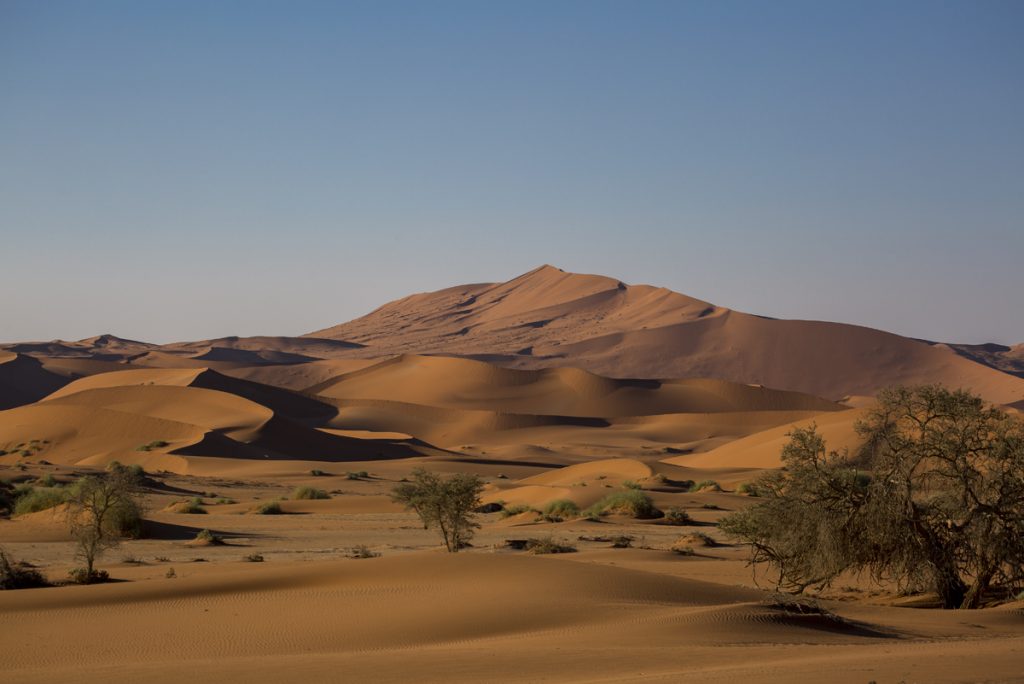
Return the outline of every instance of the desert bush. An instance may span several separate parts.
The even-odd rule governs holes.
[[[243,560],[247,562],[264,562],[264,558],[261,554],[257,553],[252,553],[243,557]]]
[[[542,512],[545,517],[560,520],[577,517],[580,513],[579,506],[571,500],[567,499],[560,499],[551,502],[545,506]]]
[[[203,542],[208,544],[212,544],[216,545],[223,544],[223,540],[220,536],[213,533],[208,529],[203,529],[195,536],[195,541]]]
[[[166,571],[165,576],[166,578],[170,579],[175,578],[177,577],[175,569],[172,567]]]
[[[8,590],[43,587],[50,586],[44,576],[36,570],[16,561],[4,550],[0,548],[0,590]]]
[[[16,497],[13,511],[15,515],[22,515],[36,512],[56,507],[66,502],[66,491],[61,488],[38,488],[23,486],[15,489]]]
[[[227,505],[234,504],[237,502],[232,499],[224,497],[216,499],[216,504],[221,505]]]
[[[624,488],[635,490],[639,490],[642,488],[640,484],[634,481],[630,480],[625,480],[622,484]]]
[[[661,517],[663,513],[654,506],[650,496],[640,490],[627,490],[610,494],[595,504],[589,511],[598,515],[615,514],[629,515],[639,519],[648,519]]]
[[[351,480],[360,480],[369,478],[369,472],[365,471],[350,471],[346,473],[346,479]]]
[[[692,486],[691,491],[695,492],[706,491],[710,491],[717,492],[722,491],[720,485],[714,480],[704,480],[699,482],[698,482]]]
[[[692,523],[692,517],[684,510],[677,507],[670,507],[665,513],[664,519],[661,521],[667,525],[673,525],[682,526]]]
[[[811,586],[826,587],[843,572],[867,572],[874,580],[894,582],[901,591],[934,590],[946,608],[976,608],[993,586],[1009,593],[1024,582],[1024,422],[964,391],[951,391],[938,386],[887,389],[879,395],[877,405],[855,426],[865,445],[854,455],[829,451],[814,427],[794,430],[782,453],[784,469],[758,479],[759,503],[722,520],[722,530],[751,545],[751,563],[769,563],[778,573],[778,587],[797,593]]]
[[[76,556],[87,564],[79,578],[86,583],[95,582],[101,573],[94,568],[95,560],[107,550],[117,545],[123,533],[137,523],[141,533],[142,506],[138,479],[129,469],[119,468],[110,471],[103,476],[88,476],[80,479],[68,491],[68,506],[67,520],[70,532],[76,543]]]
[[[736,488],[735,493],[748,496],[755,497],[759,496],[756,484],[751,482],[742,482]]]
[[[702,532],[695,532],[682,536],[673,543],[673,548],[678,547],[711,547],[718,546],[717,542],[707,534]]]
[[[169,446],[169,442],[162,440],[155,440],[145,444],[137,447],[137,451],[145,451],[147,452],[152,450]]]
[[[283,514],[283,509],[278,501],[270,501],[261,504],[257,507],[256,512],[257,514],[266,515],[278,515]]]
[[[411,482],[399,484],[392,490],[392,499],[417,513],[426,528],[437,528],[440,533],[448,551],[454,553],[467,544],[479,524],[475,520],[474,510],[480,505],[480,494],[483,488],[483,483],[478,476],[460,473],[445,479],[422,469],[416,469]]]
[[[175,513],[186,514],[207,514],[207,510],[203,506],[202,498],[194,497],[186,502],[179,504],[175,509]]]
[[[95,584],[105,582],[109,580],[109,573],[104,570],[90,570],[85,567],[78,567],[70,570],[68,574],[72,582],[79,584]]]
[[[502,518],[506,518],[528,512],[535,511],[530,506],[523,504],[516,504],[518,505],[504,507],[500,512]]]
[[[348,557],[354,559],[364,559],[380,557],[381,553],[372,551],[367,545],[358,545],[351,548],[348,554]]]
[[[539,555],[544,554],[570,553],[577,551],[576,547],[570,544],[555,540],[550,537],[539,539],[528,539],[525,546],[526,550],[533,554]]]
[[[329,499],[330,495],[326,491],[307,486],[301,486],[292,491],[291,498],[295,500],[312,500]]]
[[[310,472],[311,475],[317,477],[323,477],[330,476],[330,474],[320,469],[312,469]]]
[[[52,488],[57,487],[59,484],[55,477],[50,473],[48,473],[41,477],[36,480],[35,484],[41,487]]]

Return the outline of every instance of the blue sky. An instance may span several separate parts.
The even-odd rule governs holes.
[[[76,338],[106,332],[161,342],[236,334],[299,334],[358,316],[395,297],[460,283],[504,280],[544,263],[669,287],[732,308],[778,317],[840,320],[948,342],[1024,342],[1024,40],[1024,2],[349,2],[0,2],[0,285],[4,292],[0,339]]]

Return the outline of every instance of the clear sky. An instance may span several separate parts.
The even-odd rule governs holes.
[[[1024,342],[1024,1],[602,2],[241,2],[40,2],[0,2],[0,340],[73,339],[106,332],[160,342],[235,334],[300,334],[358,316],[393,298],[461,283],[504,280],[543,264],[669,287],[727,307],[778,317],[840,320],[943,341]]]

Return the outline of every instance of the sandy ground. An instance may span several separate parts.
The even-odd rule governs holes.
[[[192,677],[234,682],[298,681],[734,681],[750,676],[758,681],[921,682],[1023,681],[1024,603],[966,613],[900,606],[886,591],[851,581],[821,601],[835,616],[797,615],[773,607],[744,561],[745,549],[725,543],[683,557],[669,550],[678,539],[698,530],[722,541],[713,522],[750,499],[730,493],[650,491],[658,505],[684,507],[695,521],[684,528],[616,517],[600,521],[537,522],[535,513],[507,518],[487,513],[472,548],[455,555],[442,552],[435,536],[388,499],[387,492],[410,466],[399,461],[359,463],[371,475],[368,479],[298,476],[232,480],[167,474],[154,476],[148,499],[151,538],[126,542],[107,554],[102,564],[119,582],[0,593],[0,639],[7,676],[18,682],[170,682]],[[59,513],[42,512],[0,522],[0,544],[58,580],[72,564],[72,548]],[[650,465],[628,459],[556,470],[536,468],[519,480],[488,478],[491,498],[525,490],[539,504],[567,478],[595,484],[644,474]],[[299,483],[313,483],[335,493],[326,501],[284,501],[285,516],[254,515],[253,505],[285,495]],[[577,553],[536,557],[507,547],[504,540],[549,537],[576,545]],[[202,496],[207,515],[174,513],[174,503]],[[215,547],[190,544],[200,529],[212,529],[228,542]],[[632,548],[611,548],[610,542],[579,540],[631,535]],[[366,544],[380,557],[348,559],[351,547]],[[258,563],[243,560],[256,552],[266,560]],[[63,479],[68,470],[43,468]]]

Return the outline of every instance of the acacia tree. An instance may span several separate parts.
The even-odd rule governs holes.
[[[122,536],[133,534],[141,518],[141,506],[139,478],[133,471],[124,467],[116,467],[102,476],[86,476],[78,481],[69,493],[67,518],[70,532],[76,543],[76,556],[86,564],[80,580],[88,584],[99,577],[95,570],[95,562],[105,551],[118,545]]]
[[[465,546],[472,537],[475,529],[481,526],[474,520],[474,511],[480,504],[480,495],[484,484],[476,475],[458,474],[446,479],[422,469],[416,469],[412,475],[412,481],[400,484],[392,490],[392,499],[417,513],[426,529],[438,528],[448,552],[455,553]]]
[[[843,572],[866,572],[877,581],[894,581],[902,590],[933,590],[946,607],[977,608],[988,591],[996,586],[1009,590],[1024,582],[1024,423],[965,391],[951,391],[938,386],[887,389],[879,395],[877,404],[855,427],[864,444],[855,454],[830,452],[814,427],[794,430],[782,452],[783,469],[760,478],[757,487],[762,496],[757,504],[722,521],[724,531],[751,544],[753,563],[768,562],[778,573],[779,588],[800,592],[811,586],[825,587]]]

